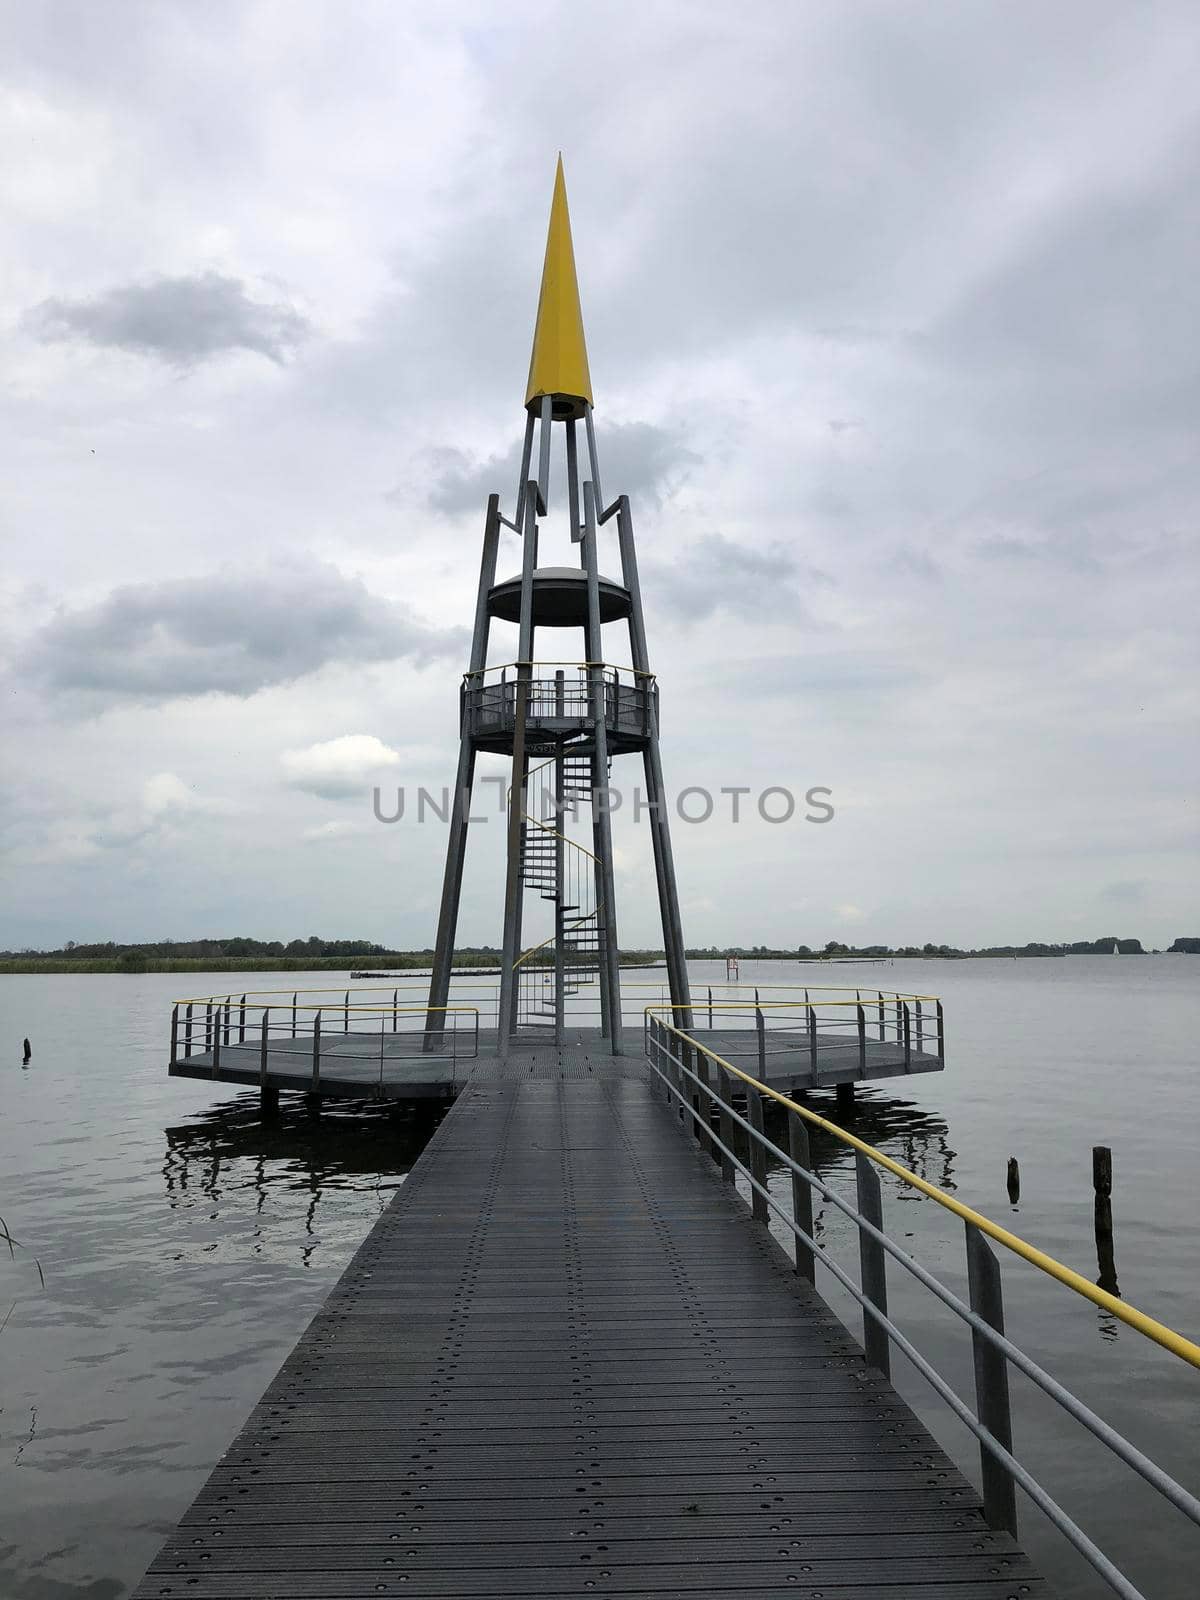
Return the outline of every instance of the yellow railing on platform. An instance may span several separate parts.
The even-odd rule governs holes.
[[[1186,1362],[1200,1370],[1200,1345],[1107,1291],[894,1160],[879,1149],[727,1061],[695,1037],[660,1017],[656,1019],[660,1026],[696,1050],[728,1074],[852,1148],[1052,1278]],[[672,1007],[649,1006],[644,1009],[647,1016]]]

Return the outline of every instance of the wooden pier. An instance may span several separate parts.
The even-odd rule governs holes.
[[[642,1058],[594,1057],[575,1045],[480,1064],[389,1209],[376,1225],[140,1586],[137,1600],[342,1600],[380,1596],[800,1596],[807,1600],[1003,1599],[1046,1592],[1012,1537],[987,1528],[978,1496],[695,1142],[685,1135]]]

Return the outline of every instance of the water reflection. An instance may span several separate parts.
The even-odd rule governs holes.
[[[957,1153],[948,1142],[948,1125],[942,1117],[916,1104],[875,1090],[859,1088],[853,1109],[836,1109],[832,1096],[817,1093],[797,1096],[799,1103],[877,1147],[927,1181],[947,1190],[954,1190]],[[831,1134],[810,1123],[808,1130],[815,1173],[824,1177],[854,1168],[854,1151]],[[768,1103],[767,1116],[768,1132],[786,1141],[786,1112]]]
[[[225,1214],[245,1214],[248,1205],[259,1222],[267,1210],[291,1212],[305,1235],[299,1257],[306,1267],[313,1261],[319,1210],[341,1194],[378,1193],[382,1203],[411,1170],[444,1112],[432,1103],[426,1107],[374,1101],[340,1101],[315,1109],[302,1102],[281,1102],[277,1111],[264,1116],[258,1094],[252,1093],[202,1111],[183,1124],[166,1128],[162,1171],[167,1201],[172,1209],[204,1209],[212,1222]],[[256,1229],[256,1252],[262,1248],[264,1233]]]
[[[801,1104],[878,1148],[928,1182],[946,1190],[954,1190],[957,1152],[950,1144],[946,1119],[915,1103],[878,1091],[859,1088],[853,1109],[837,1108],[833,1097],[819,1092],[795,1096]],[[854,1204],[855,1150],[819,1127],[808,1124],[812,1170]],[[769,1138],[783,1149],[788,1145],[787,1113],[768,1101],[765,1110],[765,1127]],[[843,1227],[841,1215],[814,1193],[814,1235],[820,1239],[831,1225]],[[768,1159],[768,1186],[782,1198],[790,1185],[791,1171],[781,1162]],[[891,1180],[891,1193],[897,1201],[921,1203],[924,1196],[899,1180]],[[748,1160],[745,1136],[740,1133],[734,1140],[741,1160]]]

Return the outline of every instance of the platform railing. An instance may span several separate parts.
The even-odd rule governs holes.
[[[515,723],[518,694],[523,694],[527,726],[535,727],[543,721],[587,723],[595,713],[595,672],[601,677],[605,724],[614,732],[648,738],[658,695],[657,682],[652,674],[606,663],[539,661],[490,667],[463,675],[462,700],[468,724],[478,738],[511,730]]]
[[[653,1077],[701,1145],[719,1162],[726,1182],[746,1181],[753,1217],[767,1225],[773,1217],[794,1239],[795,1271],[814,1284],[818,1262],[862,1308],[864,1352],[869,1363],[890,1378],[892,1349],[899,1351],[979,1442],[984,1514],[990,1528],[1016,1533],[1016,1488],[1020,1488],[1115,1593],[1127,1600],[1146,1598],[1014,1454],[1007,1371],[1013,1366],[1190,1521],[1200,1527],[1200,1501],[1017,1346],[1005,1333],[1000,1263],[988,1239],[1020,1256],[1065,1288],[1092,1302],[1195,1368],[1200,1368],[1200,1346],[1097,1286],[844,1129],[744,1071],[668,1020],[648,1012],[645,1026],[647,1058]],[[951,1290],[884,1230],[881,1169],[955,1214],[965,1225],[968,1301]],[[902,1331],[887,1307],[888,1261],[898,1265],[970,1329],[975,1385],[975,1408],[967,1404]],[[849,1201],[814,1172],[807,1127],[813,1126],[855,1151],[856,1203]],[[814,1192],[848,1218],[859,1232],[859,1271],[856,1279],[816,1238],[813,1213]],[[770,1099],[786,1112],[786,1149],[766,1134],[764,1105]],[[766,1178],[770,1160],[790,1173],[789,1204],[770,1191]],[[745,1115],[734,1104],[734,1089],[745,1096]],[[738,1152],[735,1129],[744,1136],[746,1159]]]
[[[861,1034],[868,1043],[884,1042],[902,1047],[907,1035],[910,1051],[944,1056],[944,1020],[937,996],[844,986],[723,983],[695,987],[690,1004],[696,1028],[757,1031],[760,1011],[766,1032],[806,1035],[815,1023],[824,1051],[833,1035],[844,1035],[849,1056]],[[315,989],[288,988],[192,998],[194,1037],[203,1029],[203,1006],[233,1003],[232,1036],[237,1037],[240,1004],[281,1007],[291,1016],[298,1006],[316,1004],[342,1018],[347,1009],[365,1003],[391,1009],[428,1010],[423,1001],[429,990],[428,973],[377,985],[362,983]],[[496,1026],[500,985],[493,977],[455,973],[449,1001],[478,1008],[483,1027]],[[647,1004],[670,1010],[671,996],[667,982],[628,978],[622,974],[622,1021],[642,1026]],[[567,1022],[575,1026],[600,1026],[599,982],[589,981],[565,998]],[[739,1061],[757,1054],[749,1039],[733,1052]],[[769,1054],[789,1048],[781,1038],[769,1041]]]
[[[305,991],[282,991],[270,997],[247,992],[176,1000],[172,1008],[170,1065],[178,1066],[200,1056],[216,1078],[223,1064],[247,1068],[247,1057],[256,1045],[259,1078],[264,1087],[272,1085],[271,1057],[303,1058],[310,1092],[319,1091],[323,1059],[329,1071],[348,1061],[378,1063],[377,1085],[386,1082],[388,1067],[414,1059],[426,1064],[447,1059],[452,1065],[479,1057],[480,1014],[477,1006],[462,1003],[434,1009],[442,1019],[435,1050],[427,1050],[429,1006],[400,1003],[398,987],[390,1004],[362,1003],[351,990],[329,992],[319,1001],[302,998]],[[296,1072],[278,1075],[276,1086],[295,1087]],[[371,1081],[359,1075],[367,1088]]]
[[[901,1062],[905,1072],[927,1065],[930,1055],[945,1064],[945,1028],[942,1002],[934,995],[857,994],[855,998],[735,1001],[693,1000],[689,1007],[662,1001],[643,1007],[643,1021],[653,1015],[673,1021],[676,1014],[692,1011],[695,1032],[722,1030],[721,1054],[756,1068],[761,1077],[769,1074],[773,1057],[786,1057],[790,1068],[797,1062],[805,1063],[814,1084],[828,1071],[843,1079],[848,1068],[859,1077],[868,1077],[877,1044],[893,1046],[886,1053],[889,1071]],[[725,1036],[732,1029],[739,1043]]]

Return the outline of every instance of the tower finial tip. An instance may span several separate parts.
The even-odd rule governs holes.
[[[537,406],[546,395],[551,399],[555,418],[580,417],[593,402],[578,288],[561,150],[558,157],[525,406]]]

